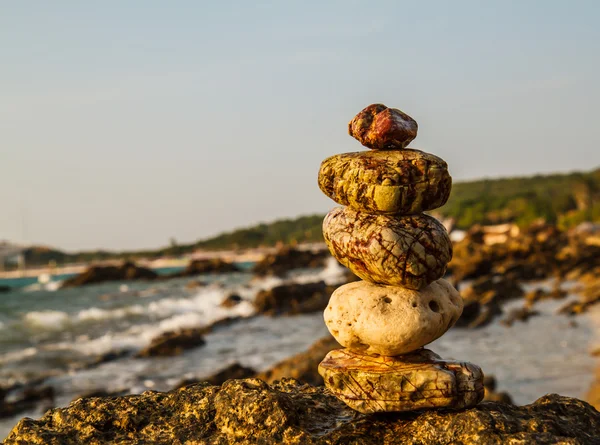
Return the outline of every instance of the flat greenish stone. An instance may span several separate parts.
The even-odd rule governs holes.
[[[438,157],[418,150],[405,149],[379,151],[379,150],[340,154],[329,157],[322,162],[318,178],[319,187],[325,194],[339,204],[349,206],[360,211],[382,214],[416,214],[443,206],[450,195],[452,180],[445,161]]]
[[[326,386],[335,396],[351,408],[362,413],[393,412],[443,408],[460,409],[473,407],[484,398],[483,373],[479,367],[470,363],[444,360],[430,350],[424,349],[408,354],[394,357],[363,355],[344,349],[330,351],[319,366],[319,372],[323,378]]]
[[[326,215],[323,224],[323,235],[330,252],[341,263],[362,279],[373,283],[405,287],[410,289],[419,290],[436,280],[443,277],[448,263],[452,257],[452,245],[444,226],[434,218],[424,214],[408,216],[397,216],[377,215],[356,211],[348,207],[335,208]]]

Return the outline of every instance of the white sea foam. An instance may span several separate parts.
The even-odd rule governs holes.
[[[97,308],[91,308],[80,312],[76,318],[81,320],[100,319],[108,317],[125,317],[133,313],[140,314],[154,315],[157,321],[153,323],[147,323],[134,325],[121,332],[110,331],[103,335],[92,339],[80,337],[76,343],[68,342],[61,342],[48,347],[53,350],[74,350],[87,355],[99,355],[110,351],[125,350],[138,350],[144,347],[154,338],[165,332],[186,328],[206,326],[221,319],[234,316],[247,317],[256,312],[250,301],[243,301],[232,308],[224,308],[219,306],[225,296],[223,289],[215,287],[200,289],[192,298],[166,298],[158,301],[152,302],[146,306],[136,305],[120,309],[104,310]]]
[[[145,308],[141,305],[133,305],[122,308],[112,309],[105,309],[94,307],[82,310],[74,318],[79,321],[95,321],[111,319],[119,319],[135,315],[141,315],[147,312]]]
[[[59,330],[64,328],[69,322],[69,316],[66,312],[51,310],[47,310],[43,311],[33,311],[24,315],[24,322],[32,327],[41,328],[49,330]]]
[[[30,347],[22,350],[9,352],[0,356],[0,364],[6,363],[8,362],[21,360],[28,357],[35,355],[38,351],[35,347]]]

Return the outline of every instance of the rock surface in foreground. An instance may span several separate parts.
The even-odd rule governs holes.
[[[67,408],[52,410],[39,420],[23,419],[13,428],[4,445],[58,445],[126,443],[130,445],[153,444],[257,444],[389,444],[540,444],[600,444],[600,413],[586,403],[576,399],[552,395],[542,397],[533,404],[521,407],[486,401],[474,408],[456,412],[444,411],[426,411],[418,413],[388,413],[380,415],[361,415],[350,409],[320,387],[311,387],[289,379],[270,386],[259,379],[230,380],[221,387],[198,384],[167,393],[147,392],[141,395],[110,398],[79,399]]]

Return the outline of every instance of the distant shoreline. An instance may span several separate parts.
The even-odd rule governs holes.
[[[199,251],[187,256],[180,258],[161,258],[153,260],[146,260],[142,259],[133,261],[138,265],[152,269],[157,269],[173,267],[185,267],[193,260],[200,260],[218,258],[228,262],[238,263],[249,262],[257,262],[263,259],[267,254],[273,253],[278,249],[275,247],[264,247],[243,250],[203,251]],[[70,274],[77,274],[82,272],[92,265],[102,265],[119,264],[125,259],[117,259],[80,264],[76,264],[54,267],[35,267],[12,271],[0,271],[0,279],[25,278],[38,277],[45,274],[52,276]],[[302,250],[322,250],[326,248],[325,243],[307,243],[296,246]]]

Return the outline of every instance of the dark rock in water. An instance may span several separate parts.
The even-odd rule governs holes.
[[[185,350],[202,346],[205,344],[204,335],[212,332],[217,329],[228,326],[242,319],[244,317],[235,316],[233,317],[227,317],[216,321],[209,325],[195,328],[186,328],[174,331],[165,332],[152,340],[150,345],[137,353],[135,357],[175,356],[180,354]]]
[[[198,289],[198,288],[207,286],[207,283],[197,280],[192,280],[186,284],[185,288],[189,290],[193,290]]]
[[[82,273],[64,281],[62,285],[63,288],[92,284],[110,281],[137,280],[150,280],[155,279],[158,275],[150,269],[137,266],[129,261],[119,266],[92,266]]]
[[[240,269],[234,264],[223,260],[219,258],[211,258],[213,259],[197,260],[192,260],[184,270],[164,276],[165,280],[166,279],[194,276],[204,274],[215,274],[236,272],[240,272]]]
[[[55,391],[53,387],[49,386],[32,386],[30,387],[20,388],[15,390],[11,389],[4,389],[0,388],[0,418],[12,416],[26,410],[33,408],[41,402],[46,401],[52,404],[54,400]],[[9,393],[14,392],[16,393],[11,396],[9,401]]]
[[[456,327],[477,328],[483,327],[489,325],[495,317],[500,315],[503,313],[498,303],[494,300],[490,301],[490,302],[483,304],[478,301],[465,301],[462,315],[455,324]]]
[[[205,341],[203,337],[207,330],[206,328],[187,328],[176,331],[172,331],[166,332],[153,339],[150,345],[137,353],[135,357],[148,357],[171,356],[179,355],[185,350],[195,348],[204,345]]]
[[[120,350],[118,351],[111,351],[97,356],[90,361],[87,361],[83,363],[78,363],[76,362],[70,365],[70,369],[74,370],[87,369],[96,367],[101,364],[110,362],[115,361],[128,356],[133,355],[133,350]]]
[[[54,409],[38,420],[23,419],[12,429],[4,445],[41,444],[59,445],[127,443],[131,445],[152,444],[302,444],[306,445],[377,444],[435,444],[439,445],[460,444],[600,444],[600,413],[583,401],[553,394],[542,397],[532,404],[521,407],[493,402],[484,402],[473,408],[457,411],[442,410],[376,415],[363,415],[351,410],[322,387],[312,387],[288,378],[271,386],[258,379],[229,380],[220,387],[198,384],[165,393],[147,391],[141,395],[123,397],[80,399],[65,408]]]
[[[524,307],[512,309],[503,320],[500,321],[501,324],[508,327],[512,326],[516,320],[517,321],[526,322],[530,318],[534,316],[540,315],[540,313],[525,306]]]
[[[0,293],[7,292],[11,291],[11,287],[4,285],[0,285]]]
[[[478,301],[484,304],[494,301],[499,303],[515,299],[520,298],[524,295],[524,291],[521,285],[515,280],[500,276],[483,277],[473,282],[470,286],[463,290],[461,290],[461,294],[464,300],[469,301]]]
[[[464,306],[463,313],[457,322],[455,326],[460,327],[476,328],[485,326],[492,322],[495,317],[503,313],[499,303],[518,298],[523,296],[524,292],[522,288],[516,281],[500,276],[496,276],[490,277],[486,276],[477,280],[464,290],[460,290],[464,301]]]
[[[105,389],[100,388],[88,391],[74,398],[72,401],[73,402],[79,399],[84,398],[103,397],[101,398],[110,397],[122,396],[127,394],[128,390],[122,389],[124,390],[109,391]]]
[[[514,404],[512,399],[510,395],[506,392],[496,392],[497,383],[496,378],[492,375],[486,375],[484,378],[484,387],[485,391],[484,400],[485,401],[499,402],[507,404]]]
[[[221,302],[220,306],[226,308],[231,308],[237,305],[244,300],[243,299],[242,297],[236,294],[230,294]]]
[[[329,298],[337,286],[327,286],[324,281],[314,283],[296,284],[298,283],[280,285],[267,290],[263,290],[259,291],[254,301],[254,305],[258,313],[269,315],[285,315],[314,312],[324,310],[327,305]]]
[[[269,369],[256,375],[256,377],[270,383],[283,378],[293,378],[306,383],[317,386],[323,385],[323,379],[318,372],[318,365],[331,350],[341,348],[341,346],[333,337],[329,335],[315,342],[308,350],[286,359],[276,364]]]
[[[216,373],[215,374],[203,379],[187,379],[180,382],[175,388],[179,388],[194,384],[206,382],[210,384],[219,386],[223,384],[225,381],[233,379],[241,379],[253,377],[256,375],[256,371],[251,368],[245,367],[236,362]]]
[[[550,291],[543,289],[537,288],[527,293],[524,297],[527,305],[530,306],[537,302],[550,299],[561,299],[567,296],[567,292],[561,289],[560,286],[556,286]]]
[[[316,252],[305,250],[301,250],[290,247],[283,247],[273,254],[268,254],[259,262],[253,267],[252,272],[259,276],[266,276],[270,275],[283,277],[291,270],[306,268],[319,268],[324,267],[326,261],[330,256],[329,252],[325,250]]]

